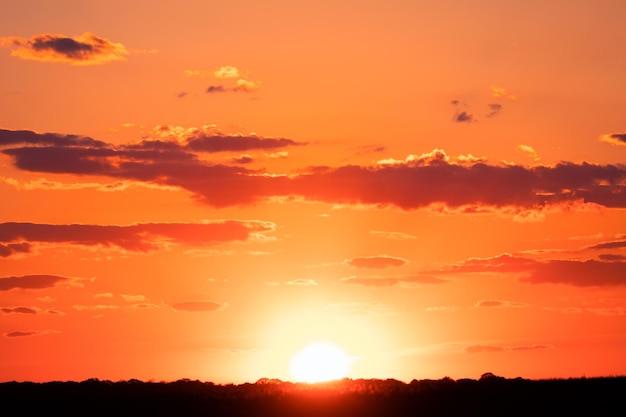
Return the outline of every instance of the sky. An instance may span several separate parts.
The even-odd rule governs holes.
[[[224,383],[253,382],[263,377],[290,380],[289,364],[294,355],[313,342],[326,340],[351,357],[348,378],[477,378],[486,371],[513,379],[626,375],[626,53],[626,1],[578,1],[402,1],[256,1],[0,0],[0,380],[36,381],[133,378],[160,381],[188,378]]]

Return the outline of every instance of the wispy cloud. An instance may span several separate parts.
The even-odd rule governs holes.
[[[349,265],[358,268],[384,268],[396,266],[402,266],[408,263],[407,259],[400,258],[383,255],[381,256],[357,257],[358,258],[347,259],[346,262]]]
[[[29,315],[46,314],[50,314],[63,315],[63,313],[58,311],[49,309],[43,310],[37,307],[18,306],[16,307],[1,307],[0,310],[3,314],[25,314]]]
[[[439,278],[426,275],[414,275],[410,276],[380,277],[355,277],[357,276],[344,277],[339,280],[340,283],[349,284],[354,284],[363,286],[380,287],[398,286],[405,288],[414,288],[421,285],[439,284],[447,282],[446,280]]]
[[[315,280],[311,279],[306,279],[300,278],[298,279],[292,280],[287,282],[286,284],[288,285],[297,286],[318,286],[318,284]]]
[[[0,47],[6,47],[11,49],[10,55],[23,59],[45,62],[53,62],[66,63],[74,65],[96,65],[116,61],[124,61],[129,53],[125,46],[120,43],[114,43],[105,38],[99,37],[91,33],[87,32],[81,35],[72,37],[59,34],[40,34],[28,39],[15,36],[0,38]]]
[[[626,146],[626,133],[610,133],[612,134],[607,134],[603,135],[600,137],[600,141],[611,144],[611,145],[622,146]]]
[[[171,304],[171,307],[176,310],[182,311],[197,312],[212,312],[219,311],[227,307],[229,305],[226,303],[222,303],[211,301],[187,301]]]
[[[16,331],[6,332],[2,335],[7,338],[15,338],[35,336],[54,334],[61,333],[57,330],[48,329],[44,330],[34,330]]]
[[[413,235],[402,232],[380,231],[375,231],[373,230],[369,233],[374,236],[392,240],[411,240],[418,239],[418,237]]]
[[[539,350],[551,349],[554,347],[551,345],[540,344],[526,345],[504,346],[496,345],[482,345],[472,345],[465,348],[465,353],[489,353],[509,351],[516,351]]]
[[[511,301],[505,300],[494,300],[490,299],[488,300],[481,300],[475,303],[474,307],[481,308],[521,308],[530,307],[530,304]]]

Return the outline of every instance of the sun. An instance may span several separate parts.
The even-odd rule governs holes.
[[[344,353],[338,346],[328,342],[316,342],[308,345],[301,350],[292,358],[290,368],[291,376],[295,381],[313,383],[340,379],[346,377],[350,369],[352,358]]]

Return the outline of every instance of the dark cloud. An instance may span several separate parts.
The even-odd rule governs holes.
[[[50,275],[27,275],[25,276],[12,276],[0,278],[0,291],[7,291],[13,289],[40,289],[52,287],[59,283],[68,282],[71,280],[65,277]]]
[[[486,117],[490,118],[499,115],[502,110],[503,106],[501,104],[497,103],[490,103],[492,104],[488,104],[489,112],[486,116]]]
[[[581,287],[626,285],[626,262],[614,261],[607,262],[594,260],[581,261],[577,260],[557,260],[537,261],[525,258],[508,255],[503,255],[498,257],[483,259],[472,259],[461,265],[454,266],[448,269],[439,271],[430,271],[431,274],[486,273],[515,273],[519,281],[533,284],[554,283],[572,285]]]
[[[232,160],[233,162],[239,164],[247,164],[252,163],[254,162],[254,158],[252,156],[248,155],[239,155],[241,156],[233,157]]]
[[[207,86],[206,93],[212,94],[213,93],[222,93],[227,91],[223,85],[212,85],[208,87]]]
[[[14,338],[34,336],[49,334],[59,333],[58,331],[52,330],[29,330],[27,331],[14,331],[3,333],[4,337],[9,338]]]
[[[587,247],[590,249],[597,249],[601,250],[608,249],[613,249],[626,248],[626,240],[617,240],[619,241],[615,241],[605,242],[594,245]]]
[[[309,200],[343,204],[367,204],[381,207],[394,206],[407,210],[419,209],[435,204],[455,208],[478,206],[493,208],[539,209],[564,203],[591,203],[607,207],[626,208],[626,167],[621,165],[599,165],[563,162],[552,166],[537,166],[491,165],[481,161],[468,161],[461,164],[451,163],[446,158],[432,159],[410,159],[372,166],[313,167],[294,175],[272,175],[238,166],[212,164],[200,159],[197,152],[245,151],[251,149],[270,149],[299,145],[290,139],[249,136],[213,136],[196,132],[181,142],[151,140],[132,145],[115,146],[104,144],[79,146],[74,138],[66,145],[12,147],[1,151],[13,158],[16,167],[28,171],[98,175],[180,187],[194,193],[196,198],[206,204],[217,207],[250,204],[269,197],[297,196]]]
[[[211,312],[218,311],[228,306],[226,303],[220,303],[212,301],[188,301],[186,302],[175,303],[170,306],[173,308],[180,311],[201,312]]]
[[[385,268],[395,266],[404,266],[407,262],[405,259],[393,257],[385,256],[372,256],[370,257],[359,257],[347,260],[348,265],[358,268]]]
[[[0,244],[0,257],[6,257],[14,255],[20,253],[28,253],[32,250],[32,245],[26,242],[21,242],[23,243],[18,243]]]
[[[0,311],[6,314],[20,313],[23,314],[37,314],[38,310],[34,308],[28,307],[20,306],[18,307],[6,307],[0,308]]]
[[[471,122],[475,121],[474,116],[466,111],[456,111],[453,117],[453,121],[457,122],[458,123]]]
[[[100,64],[113,61],[124,60],[129,53],[123,45],[95,35],[91,33],[85,33],[79,36],[73,37],[55,34],[42,34],[36,35],[29,39],[18,37],[10,37],[0,38],[0,46],[12,48],[11,55],[24,59],[46,62],[59,62],[80,65],[89,65]]]
[[[562,283],[582,287],[595,286],[626,285],[626,262],[605,262],[593,260],[581,261],[559,260],[552,260],[552,261],[541,263],[541,267],[531,272],[528,276],[520,278],[520,282],[526,282],[534,284],[547,283]]]
[[[598,256],[598,258],[604,261],[626,261],[626,255],[614,254],[602,254]]]
[[[0,129],[0,146],[20,144],[39,145],[46,145],[62,147],[81,147],[104,148],[110,146],[106,143],[89,137],[74,135],[66,135],[54,133],[38,133],[26,130],[12,130]]]
[[[124,226],[110,225],[97,225],[75,224],[62,225],[27,223],[0,223],[0,242],[26,241],[30,243],[36,242],[59,243],[92,246],[99,245],[107,247],[117,247],[128,250],[143,252],[158,249],[165,243],[196,244],[212,244],[228,241],[242,241],[248,239],[252,233],[260,233],[273,230],[273,224],[257,221],[241,221],[230,220],[210,223],[149,223]]]
[[[270,150],[292,146],[296,146],[300,144],[290,139],[280,138],[263,138],[255,136],[207,136],[199,135],[190,139],[187,146],[190,150],[200,152],[244,151],[249,150],[262,150],[260,149]]]

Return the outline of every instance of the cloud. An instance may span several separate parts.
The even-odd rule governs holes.
[[[112,298],[115,296],[112,293],[108,292],[106,293],[99,293],[94,295],[93,297],[96,298]]]
[[[208,87],[205,92],[210,94],[214,93],[237,92],[250,92],[256,90],[258,86],[255,82],[250,81],[242,79],[239,79],[233,87],[226,87],[222,85],[212,85]]]
[[[588,249],[598,249],[602,250],[607,249],[615,249],[626,248],[626,240],[615,240],[617,241],[613,241],[605,242],[601,243],[590,246],[588,246]]]
[[[505,98],[509,100],[515,101],[516,100],[516,96],[509,94],[508,92],[505,88],[497,87],[492,86],[491,89],[492,96],[496,98]]]
[[[68,283],[72,279],[64,277],[51,275],[26,275],[24,276],[16,276],[0,277],[0,291],[6,291],[14,289],[38,289],[49,288],[61,283]]]
[[[212,312],[221,310],[227,307],[229,305],[226,303],[220,303],[212,301],[189,301],[183,302],[175,303],[171,305],[172,308],[179,311],[202,312]]]
[[[401,232],[379,231],[370,231],[370,234],[374,236],[392,240],[412,240],[419,238],[416,236]]]
[[[395,266],[402,266],[407,264],[407,260],[401,258],[386,256],[373,256],[369,257],[359,257],[351,259],[347,259],[346,262],[349,265],[358,268],[385,268]]]
[[[113,304],[106,304],[84,305],[72,305],[72,308],[78,311],[92,311],[115,310],[120,310],[129,311],[138,310],[142,310],[150,308],[161,308],[165,306],[163,304],[143,303],[137,303],[139,304],[126,305],[122,306]]]
[[[34,336],[44,335],[51,334],[57,334],[61,332],[56,330],[46,329],[48,330],[38,330],[18,331],[14,331],[3,333],[3,336],[7,338],[14,338]]]
[[[238,78],[243,76],[242,72],[236,67],[227,65],[219,68],[214,71],[213,74],[216,78],[228,79],[229,78]]]
[[[245,154],[231,158],[233,162],[239,164],[246,164],[253,163],[254,159],[251,155]]]
[[[456,306],[434,306],[432,307],[427,307],[424,311],[431,312],[438,312],[453,313],[459,311],[460,308]]]
[[[96,65],[114,61],[124,61],[129,53],[121,43],[114,43],[105,38],[99,37],[87,31],[81,35],[73,37],[57,34],[40,34],[28,39],[15,36],[0,38],[0,47],[7,47],[11,49],[11,56],[27,60],[33,60],[43,62],[53,62],[66,63],[74,65]]]
[[[608,261],[626,261],[626,255],[614,254],[602,254],[598,255],[599,260]]]
[[[466,347],[465,350],[466,353],[489,353],[509,351],[516,351],[539,350],[551,349],[554,348],[550,345],[535,344],[531,345],[509,346],[485,345],[474,345]]]
[[[379,207],[396,206],[406,211],[437,206],[451,208],[477,207],[486,212],[499,209],[517,215],[529,210],[535,212],[548,207],[569,209],[574,205],[590,204],[612,208],[626,208],[626,166],[562,162],[552,166],[538,166],[528,167],[472,161],[455,162],[441,150],[370,166],[348,165],[337,167],[317,167],[304,169],[293,175],[275,175],[238,166],[214,164],[202,159],[200,153],[232,151],[241,153],[251,149],[277,149],[301,144],[289,139],[248,136],[226,136],[211,132],[211,128],[187,129],[165,126],[150,139],[131,145],[111,145],[96,141],[94,145],[81,145],[79,137],[58,135],[42,136],[46,146],[25,144],[0,150],[12,158],[16,168],[29,171],[107,176],[120,180],[137,181],[171,187],[179,187],[191,192],[200,202],[217,207],[251,204],[261,200],[277,197],[295,197],[334,204],[372,205]],[[0,130],[0,146],[19,145],[22,138],[41,136],[35,133],[24,134]]]
[[[22,314],[36,314],[40,311],[38,309],[30,307],[18,306],[20,307],[4,307],[0,308],[0,311],[5,314],[21,313]]]
[[[25,242],[21,242],[23,243],[18,243],[0,244],[0,257],[8,257],[16,254],[23,253],[29,253],[33,247],[29,243]]]
[[[222,85],[212,85],[208,87],[207,88],[205,92],[209,94],[218,93],[222,93],[227,91],[225,87]]]
[[[474,116],[466,111],[456,111],[453,117],[453,121],[459,123],[468,123],[473,122],[475,121]]]
[[[614,133],[610,134],[606,134],[601,136],[600,139],[601,142],[610,143],[608,144],[619,146],[626,146],[626,133]]]
[[[496,116],[499,115],[502,110],[503,106],[501,104],[497,103],[490,103],[489,105],[488,103],[489,113],[487,113],[486,117],[491,118]]]
[[[465,348],[465,352],[468,353],[472,353],[493,352],[501,352],[505,350],[504,348],[499,346],[485,345],[473,345]]]
[[[135,295],[125,294],[121,294],[122,299],[127,302],[138,302],[146,300],[144,295]]]
[[[29,223],[0,223],[0,242],[26,241],[30,244],[35,243],[55,243],[75,245],[113,247],[138,252],[145,252],[159,249],[168,244],[180,244],[209,245],[222,242],[247,240],[255,234],[267,232],[274,229],[274,225],[268,222],[227,220],[214,222],[198,223],[150,223],[121,226],[109,225],[69,224],[64,225]],[[54,278],[47,276],[35,276],[50,280]]]
[[[257,83],[247,80],[243,79],[239,79],[231,90],[237,92],[237,91],[244,92],[250,92],[256,90],[258,87]]]
[[[349,277],[343,277],[338,281],[345,284],[354,284],[364,286],[379,287],[398,286],[408,288],[413,288],[421,284],[436,284],[445,283],[446,280],[430,276],[423,276],[418,275],[414,276],[388,277],[366,277],[362,278],[353,276]]]
[[[311,279],[304,279],[300,278],[300,279],[291,280],[286,283],[287,285],[300,286],[318,286],[318,284],[315,280]]]
[[[4,307],[0,308],[0,312],[4,314],[34,314],[32,315],[39,314],[52,314],[65,315],[62,312],[54,310],[46,309],[48,310],[42,310],[36,307],[17,306],[19,307]]]
[[[604,316],[626,316],[626,306],[617,306],[619,307],[601,308],[589,308],[586,310],[594,314]]]
[[[481,308],[520,308],[529,307],[529,304],[510,301],[502,300],[481,300],[475,303],[474,307]]]
[[[626,262],[616,261],[609,262],[594,260],[554,260],[536,261],[531,259],[504,254],[493,258],[477,259],[471,259],[462,264],[438,271],[428,271],[431,274],[486,273],[514,273],[520,282],[535,284],[551,283],[572,285],[582,287],[626,285]]]
[[[540,158],[535,150],[535,149],[528,145],[525,145],[521,144],[523,145],[518,145],[517,149],[521,152],[525,153],[527,155],[533,159],[533,160],[538,161]]]
[[[581,261],[563,260],[554,260],[541,263],[540,267],[531,272],[530,275],[520,278],[520,281],[534,284],[549,283],[560,283],[583,287],[594,286],[603,286],[626,285],[626,262],[607,262],[592,260]]]

